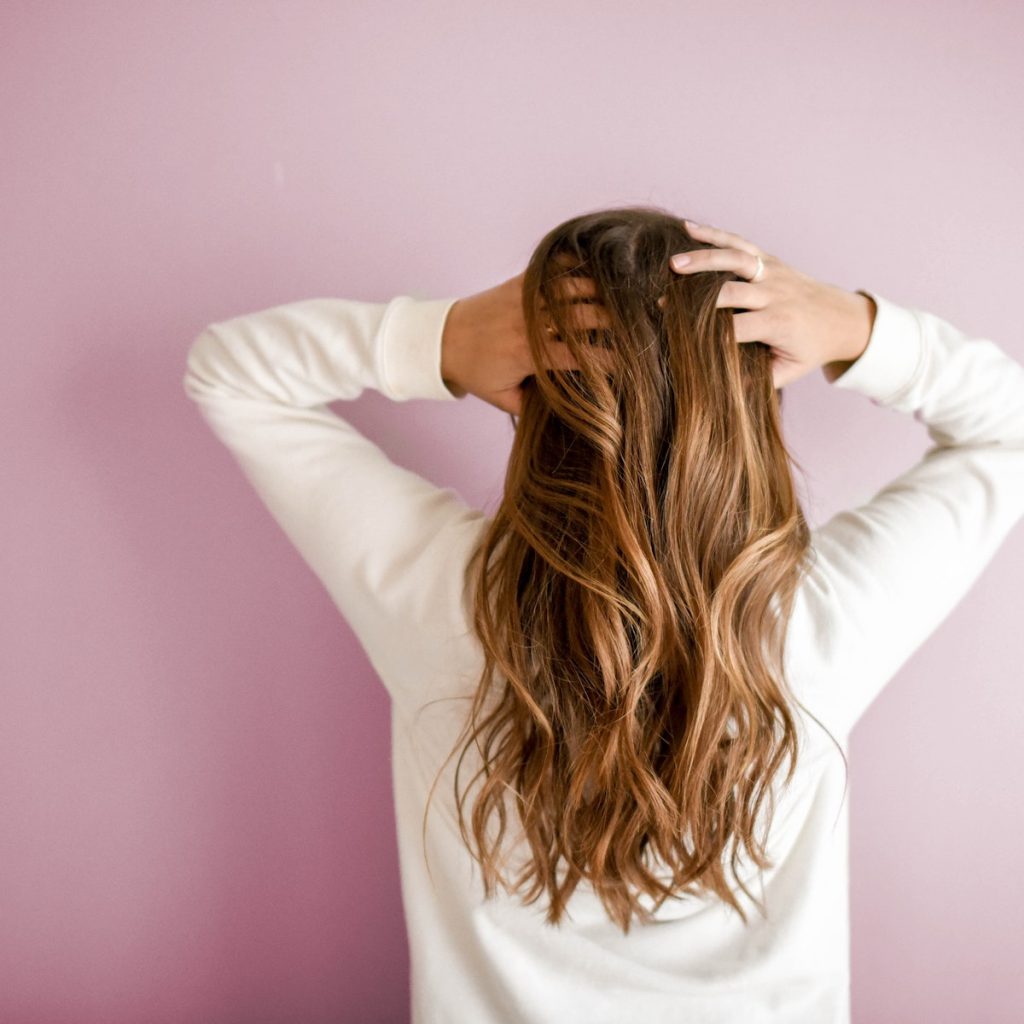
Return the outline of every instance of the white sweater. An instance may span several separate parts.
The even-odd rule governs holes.
[[[296,302],[209,325],[188,352],[184,387],[351,626],[392,698],[393,773],[403,897],[409,935],[413,1024],[662,1024],[825,1024],[849,1021],[848,812],[842,758],[820,727],[799,712],[802,748],[797,777],[779,803],[768,851],[777,863],[752,890],[767,901],[767,920],[749,906],[747,927],[723,904],[689,898],[662,905],[656,923],[621,934],[586,884],[570,900],[570,917],[557,928],[544,924],[542,908],[505,895],[484,902],[477,867],[459,838],[451,795],[454,757],[436,786],[426,833],[429,873],[420,831],[427,790],[452,746],[482,666],[482,653],[472,633],[462,580],[465,561],[488,517],[459,498],[398,464],[326,405],[371,388],[398,402],[416,398],[455,401],[439,374],[442,327],[453,300],[399,296],[384,304],[324,297]],[[905,308],[868,291],[879,307],[867,349],[831,386],[856,390],[877,405],[915,416],[934,442],[921,458],[859,507],[843,510],[813,532],[813,563],[798,593],[787,642],[787,673],[798,697],[846,746],[849,731],[880,690],[962,598],[1024,512],[1024,367],[988,339],[972,339],[934,314]],[[479,765],[468,757],[459,775],[464,787]]]

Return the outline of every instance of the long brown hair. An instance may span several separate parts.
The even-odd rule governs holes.
[[[689,235],[681,218],[655,206],[634,206],[588,212],[554,227],[536,247],[523,278],[523,307],[530,347],[540,366],[549,324],[569,347],[579,370],[546,370],[526,380],[500,506],[480,537],[467,569],[474,628],[486,661],[463,732],[454,789],[461,835],[483,872],[485,896],[510,885],[501,870],[510,794],[531,856],[511,886],[529,903],[548,893],[547,922],[557,925],[574,890],[584,878],[625,933],[634,915],[649,921],[638,892],[661,901],[680,892],[713,892],[748,920],[726,879],[722,857],[729,846],[736,883],[754,899],[736,871],[741,843],[758,869],[773,866],[754,830],[764,802],[774,816],[771,782],[788,759],[787,784],[797,764],[797,731],[782,667],[785,630],[810,537],[794,487],[791,458],[781,432],[781,392],[773,387],[770,349],[760,342],[736,344],[730,309],[716,308],[716,296],[731,272],[675,275],[667,264],[671,253],[707,246]],[[559,287],[567,277],[590,277],[611,324],[605,332],[581,330]],[[483,763],[471,782],[482,779],[467,833],[458,769],[473,744]],[[669,868],[672,882],[659,881],[645,859],[653,853]]]

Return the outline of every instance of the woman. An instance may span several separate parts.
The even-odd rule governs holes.
[[[1024,511],[1024,368],[988,339],[973,339],[935,315],[817,281],[733,233],[692,224],[656,207],[627,207],[577,216],[548,232],[521,275],[466,299],[304,300],[209,325],[190,349],[185,387],[349,622],[393,699],[393,761],[403,892],[411,949],[414,1022],[824,1022],[849,1020],[846,759],[848,732],[879,691],[960,599]],[[798,504],[780,422],[781,388],[820,367],[827,382],[923,422],[933,443],[922,458],[867,501],[810,530]],[[355,398],[367,387],[397,401],[475,396],[512,415],[516,428],[503,498],[493,517],[393,462],[325,403]]]

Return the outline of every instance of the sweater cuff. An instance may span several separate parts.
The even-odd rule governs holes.
[[[441,347],[444,325],[450,308],[458,300],[454,298],[436,299],[418,299],[407,296],[397,296],[389,302],[380,326],[379,349],[379,374],[383,393],[392,400],[401,401],[417,398],[455,401],[458,397],[444,385],[441,373]]]
[[[914,312],[868,290],[857,290],[873,299],[877,308],[871,333],[866,348],[847,370],[831,382],[832,386],[855,390],[880,405],[889,405],[896,401],[917,378],[923,364],[924,346],[921,325]]]

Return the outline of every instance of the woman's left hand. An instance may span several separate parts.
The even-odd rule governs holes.
[[[537,373],[528,344],[522,302],[524,272],[495,286],[456,301],[449,310],[442,336],[441,374],[446,385],[459,399],[468,393],[508,413],[519,415],[521,411],[523,380]],[[607,315],[599,303],[577,301],[595,296],[593,282],[590,278],[566,277],[563,282],[562,294],[573,310],[582,329],[600,329],[607,326]],[[564,342],[552,334],[546,346],[545,369],[578,369]]]

